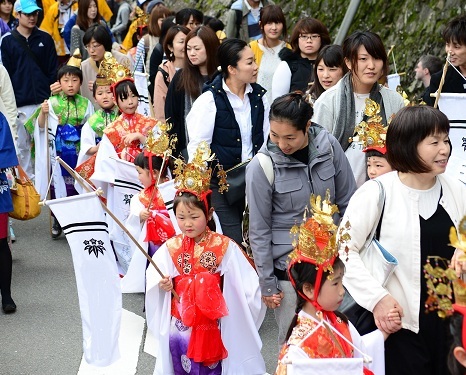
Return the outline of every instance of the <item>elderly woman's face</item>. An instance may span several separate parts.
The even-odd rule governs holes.
[[[94,38],[92,38],[89,43],[85,46],[89,54],[90,58],[94,60],[96,62],[100,62],[103,60],[105,52],[105,47],[97,42],[96,42]]]

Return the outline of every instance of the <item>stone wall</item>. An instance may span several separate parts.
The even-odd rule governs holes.
[[[441,31],[448,20],[458,15],[466,13],[466,2],[459,0],[429,0],[422,2],[415,0],[395,0],[391,1],[373,0],[362,0],[348,33],[358,30],[370,30],[379,34],[389,51],[390,46],[395,45],[393,50],[396,63],[397,71],[406,73],[402,78],[402,86],[411,97],[422,90],[421,83],[414,81],[414,69],[419,57],[424,54],[431,54],[439,56],[443,61],[445,57],[444,45],[441,35]],[[298,18],[302,16],[311,16],[319,19],[329,28],[332,38],[336,36],[350,0],[296,0],[292,1],[275,1],[282,6],[291,26],[293,26]],[[221,18],[231,1],[227,0],[203,0],[199,1],[185,0],[169,0],[165,2],[177,10],[187,6],[193,7],[203,10],[206,14]],[[393,56],[390,56],[390,70],[394,72]]]

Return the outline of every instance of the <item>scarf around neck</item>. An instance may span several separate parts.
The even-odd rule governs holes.
[[[355,108],[353,87],[352,80],[352,73],[348,72],[341,80],[340,96],[339,100],[340,106],[336,120],[333,134],[337,139],[341,145],[344,151],[346,151],[350,144],[349,140],[354,134],[354,130],[356,125],[355,120]],[[386,127],[387,121],[379,84],[376,82],[371,89],[369,98],[379,104],[381,108],[380,114],[382,118],[382,122]],[[367,121],[367,117],[365,114],[363,120]]]

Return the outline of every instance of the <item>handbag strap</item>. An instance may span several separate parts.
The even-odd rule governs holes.
[[[364,248],[367,249],[371,241],[375,238],[375,239],[379,239],[380,235],[382,220],[384,210],[385,202],[385,191],[383,185],[380,181],[376,180],[374,180],[379,186],[379,199],[377,207],[378,207],[379,211],[378,219],[377,221],[377,225],[373,227],[373,228],[364,245]]]
[[[31,182],[30,181],[27,174],[25,172],[21,166],[21,165],[18,164],[17,166],[12,168],[12,173],[14,174],[15,178],[18,178],[18,176],[16,173],[16,169],[18,170],[19,178],[23,183],[27,182]]]

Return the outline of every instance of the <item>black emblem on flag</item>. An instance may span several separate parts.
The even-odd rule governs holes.
[[[96,240],[92,238],[93,239],[82,241],[85,246],[84,251],[88,251],[89,255],[92,253],[96,254],[95,255],[97,259],[98,258],[99,252],[103,255],[105,250],[104,243],[102,240]]]
[[[124,200],[123,198],[124,203],[128,205],[129,203],[130,205],[130,201],[133,196],[133,194],[124,194]]]

